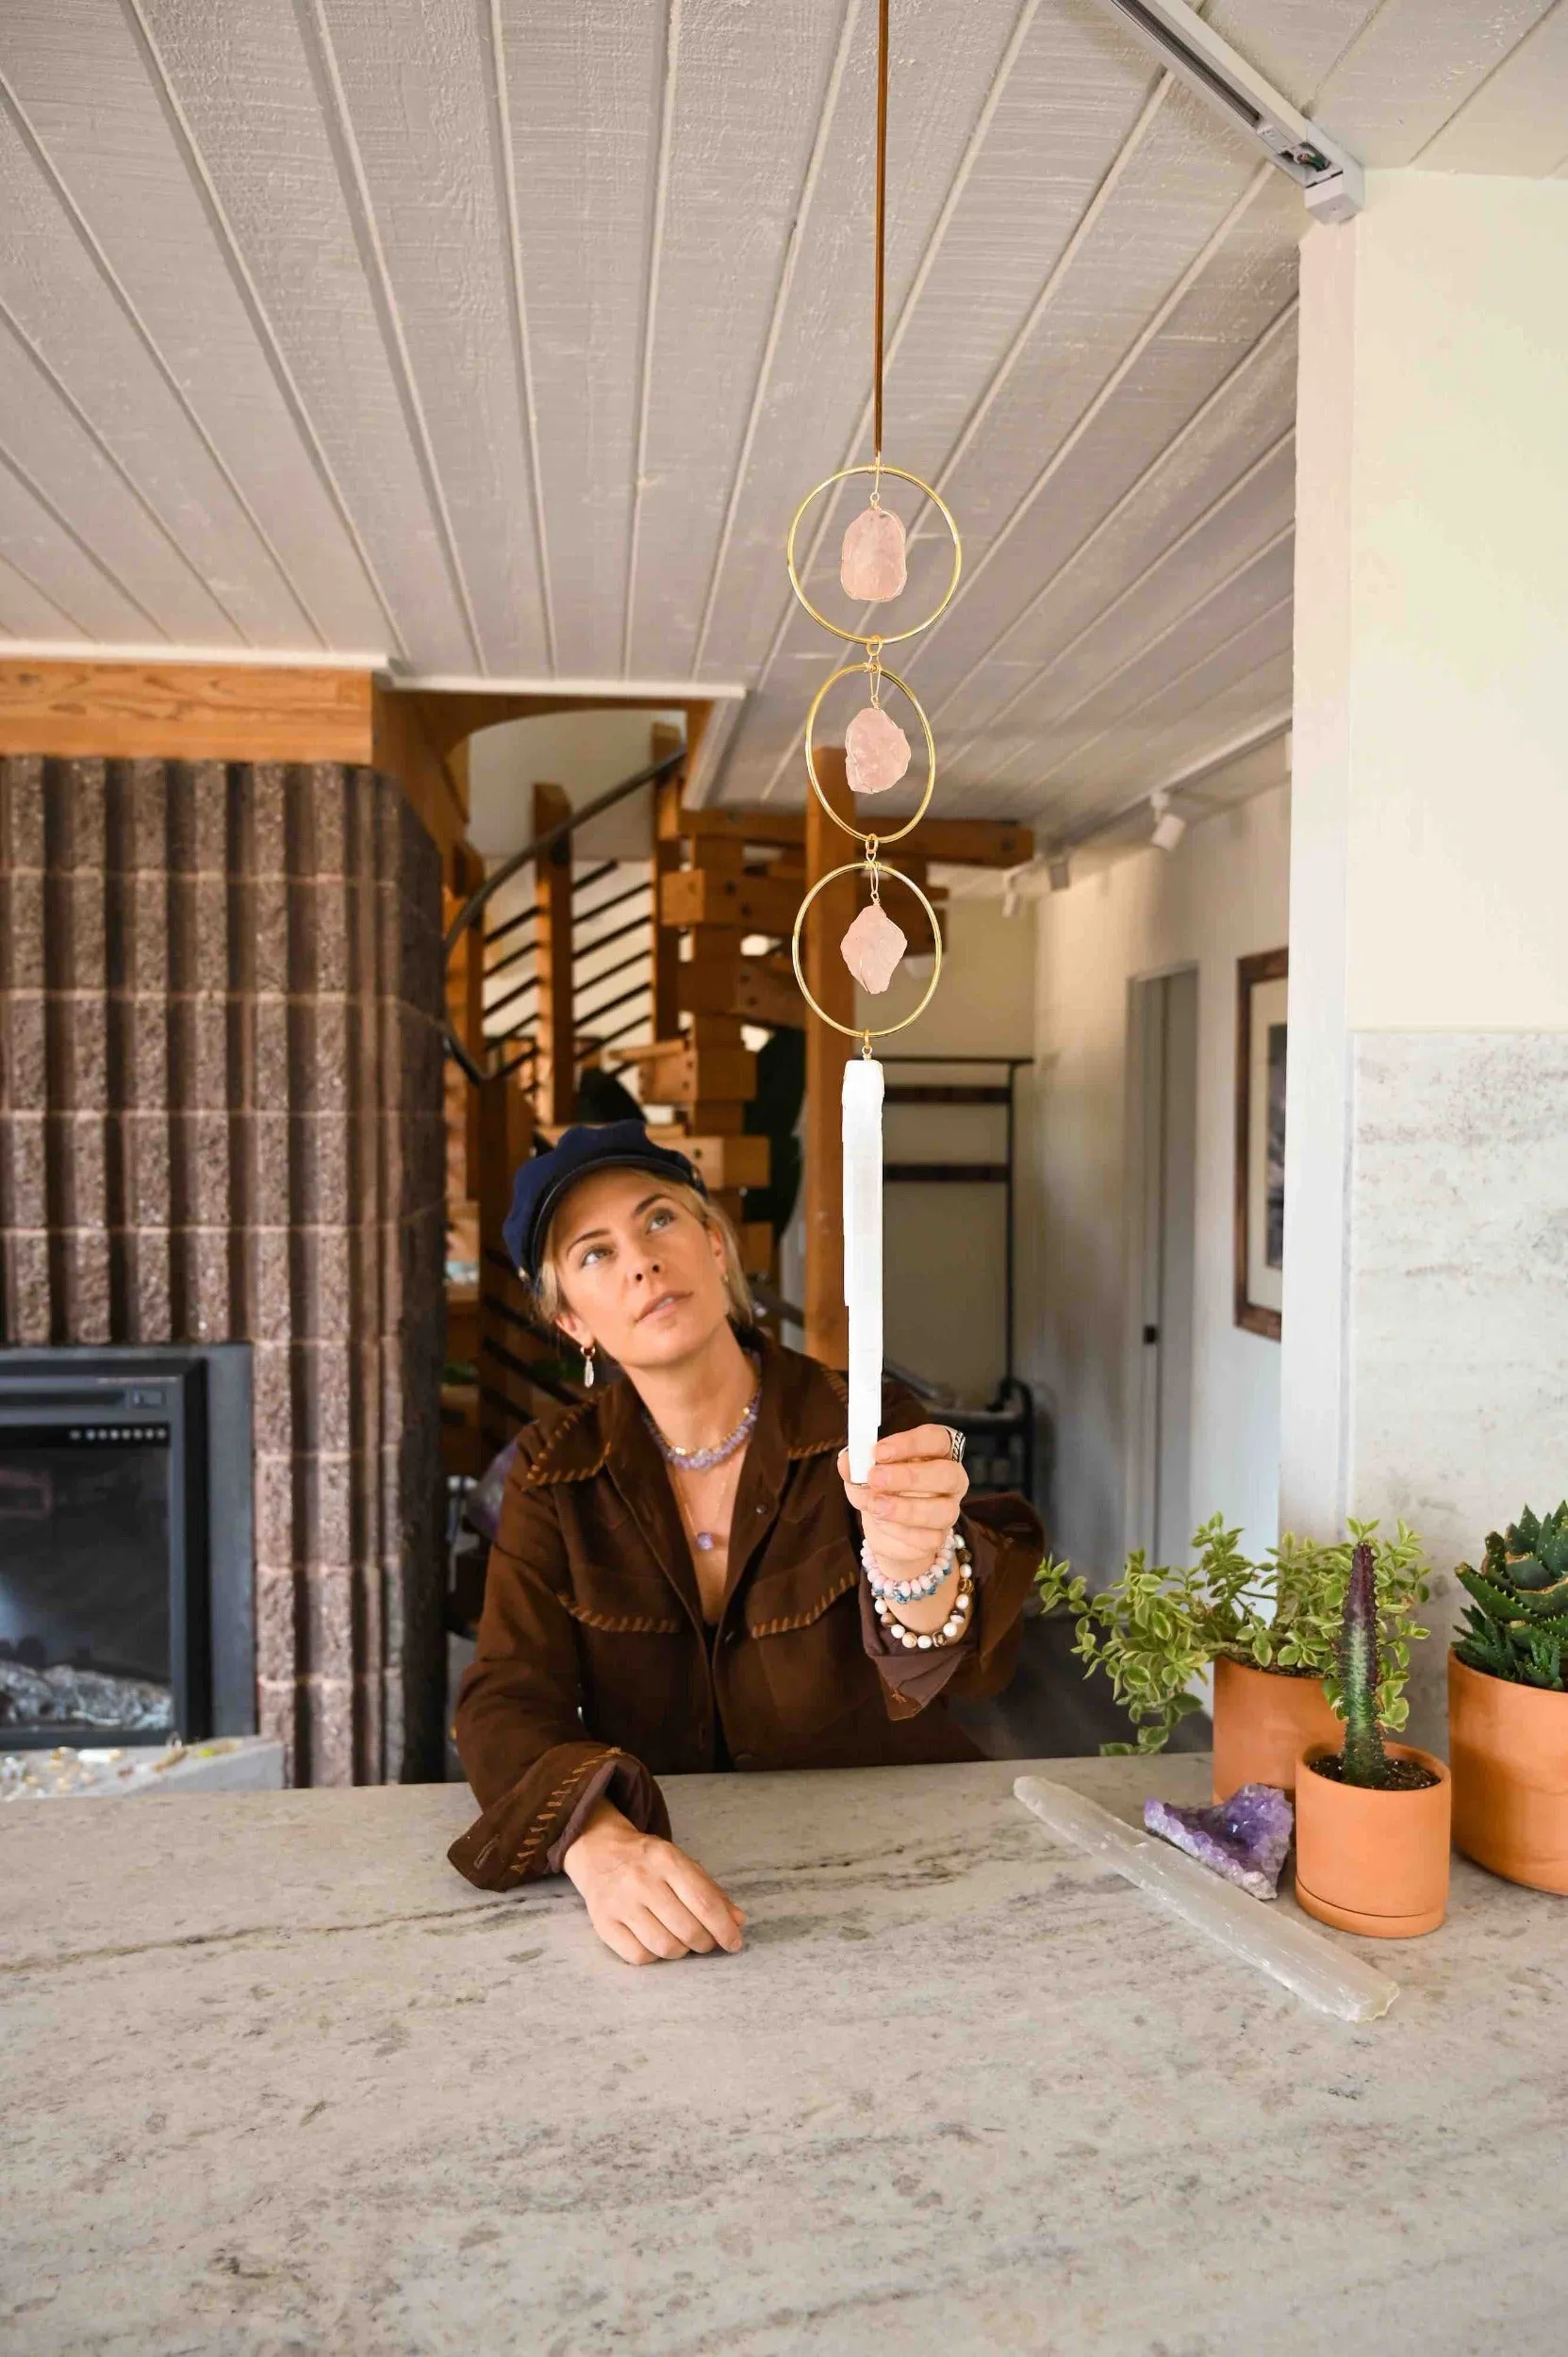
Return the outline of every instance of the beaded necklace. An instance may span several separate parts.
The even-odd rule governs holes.
[[[668,1441],[645,1408],[643,1411],[645,1423],[664,1460],[677,1472],[696,1473],[708,1471],[729,1460],[744,1445],[754,1428],[759,1412],[761,1382],[760,1368],[754,1359],[751,1360],[757,1375],[757,1386],[739,1422],[730,1434],[718,1442],[703,1448],[684,1450]],[[717,1534],[710,1530],[693,1530],[694,1544],[703,1552],[711,1552],[717,1543]]]

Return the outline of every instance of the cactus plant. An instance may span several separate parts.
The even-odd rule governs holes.
[[[1379,1615],[1373,1547],[1360,1539],[1354,1547],[1343,1607],[1339,1640],[1340,1708],[1345,1720],[1343,1749],[1312,1759],[1317,1773],[1342,1785],[1378,1791],[1408,1792],[1432,1787],[1440,1778],[1419,1755],[1392,1757],[1386,1749],[1378,1705],[1379,1665]]]
[[[1372,1547],[1363,1541],[1355,1545],[1343,1609],[1340,1647],[1341,1691],[1345,1725],[1339,1772],[1342,1783],[1379,1789],[1389,1784],[1389,1767],[1377,1710],[1378,1673],[1378,1631]]]
[[[1472,1600],[1455,1648],[1458,1657],[1471,1668],[1503,1679],[1557,1691],[1568,1690],[1568,1504],[1567,1500],[1544,1518],[1538,1518],[1527,1506],[1505,1534],[1489,1533],[1480,1569],[1460,1564],[1456,1574]]]

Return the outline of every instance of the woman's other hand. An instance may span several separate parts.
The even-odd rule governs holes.
[[[562,1868],[584,1898],[593,1927],[601,1938],[625,1962],[641,1965],[719,1950],[739,1952],[746,1911],[735,1906],[699,1864],[671,1842],[639,1832],[612,1803],[602,1799],[565,1854]]]
[[[891,1578],[918,1577],[930,1568],[956,1521],[968,1486],[968,1475],[952,1456],[949,1427],[929,1424],[878,1440],[868,1485],[854,1484],[850,1478],[848,1450],[840,1451],[838,1468],[850,1504],[860,1513],[870,1553],[879,1570]]]

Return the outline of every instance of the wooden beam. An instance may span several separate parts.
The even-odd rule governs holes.
[[[926,818],[900,845],[890,847],[888,860],[896,864],[900,851],[946,864],[1003,868],[1020,865],[1033,856],[1034,841],[1032,829],[1012,822],[972,818]],[[806,812],[758,807],[681,811],[675,816],[660,813],[660,829],[697,841],[727,841],[744,845],[793,849],[804,843]],[[817,765],[825,783],[829,769],[842,770],[842,750],[826,747],[829,762]]]
[[[848,1362],[847,1311],[844,1297],[841,1107],[842,1074],[853,1043],[812,1014],[807,1015],[804,1157],[805,1223],[804,1342],[807,1354],[839,1369]],[[856,879],[851,875],[819,894],[809,915],[802,945],[802,964],[811,994],[824,1013],[847,1024],[854,1023],[855,986],[840,952],[839,944],[857,909]],[[804,841],[807,888],[855,856],[855,846],[812,799],[806,807]],[[833,809],[852,821],[854,805],[844,778],[843,755],[825,749],[817,757],[818,775]]]
[[[365,764],[397,779],[446,859],[466,835],[468,808],[465,740],[474,732],[506,719],[581,710],[622,710],[626,700],[608,696],[402,688],[366,669],[321,666],[0,657],[0,752],[52,757]],[[688,745],[696,746],[710,717],[711,698],[682,699]]]
[[[440,749],[422,698],[416,693],[395,690],[375,683],[371,711],[371,744],[367,757],[381,773],[397,779],[440,851],[451,878],[465,845],[468,818],[466,746],[448,754]]]
[[[47,757],[365,765],[397,780],[440,849],[453,882],[453,857],[467,833],[466,760],[433,743],[423,697],[388,688],[363,669],[296,666],[0,659],[0,753],[31,753]]]
[[[196,761],[367,763],[371,759],[372,681],[369,671],[306,667],[90,661],[34,661],[0,660],[0,752],[68,758],[144,758]]]
[[[468,928],[459,938],[448,964],[446,991],[449,1021],[475,1062],[483,1068],[487,1057],[484,1026],[484,931],[482,923]],[[464,1197],[478,1200],[480,1162],[479,1093],[452,1059],[446,1064],[449,1076],[455,1074],[465,1106]],[[460,907],[484,880],[484,859],[466,842],[454,847],[454,885],[444,897],[444,926],[449,926]]]
[[[532,1304],[506,1254],[502,1228],[511,1202],[515,1172],[533,1151],[534,1108],[515,1079],[491,1078],[479,1090],[481,1138],[479,1333],[481,1458],[487,1464],[519,1426],[538,1412],[539,1395],[515,1374],[513,1360],[547,1356],[547,1348],[530,1331],[525,1322]]]
[[[677,1029],[679,1007],[677,981],[680,945],[676,933],[657,924],[653,926],[652,1032],[656,1039],[670,1036]],[[668,832],[666,821],[672,813],[678,815],[685,772],[680,769],[655,786],[652,852],[653,905],[657,911],[663,878],[677,871],[681,853],[680,834]],[[651,732],[651,758],[656,762],[675,749],[676,733],[668,724],[659,723]]]
[[[771,1225],[767,1222],[741,1222],[734,1223],[739,1245],[743,1273],[749,1277],[767,1277],[771,1272],[774,1251],[774,1236]]]
[[[569,835],[536,861],[536,968],[538,980],[536,1032],[541,1053],[537,1099],[540,1119],[551,1124],[570,1123],[576,1104],[576,1070],[572,980],[572,877]],[[570,799],[559,785],[536,783],[533,790],[532,827],[536,837],[569,815]]]

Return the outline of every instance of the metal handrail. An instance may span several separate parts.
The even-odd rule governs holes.
[[[687,753],[684,745],[666,757],[649,765],[555,823],[505,861],[468,898],[454,918],[443,939],[443,964],[447,963],[463,932],[472,926],[496,892],[524,865],[569,838],[575,831],[647,785],[656,783],[684,766]],[[483,1085],[487,1077],[446,1019],[443,1024],[444,1048],[475,1085]]]
[[[643,768],[544,831],[493,871],[465,902],[447,930],[443,947],[448,957],[464,931],[470,926],[495,892],[526,864],[643,786],[661,781],[685,764],[686,755],[684,746],[667,757]]]

